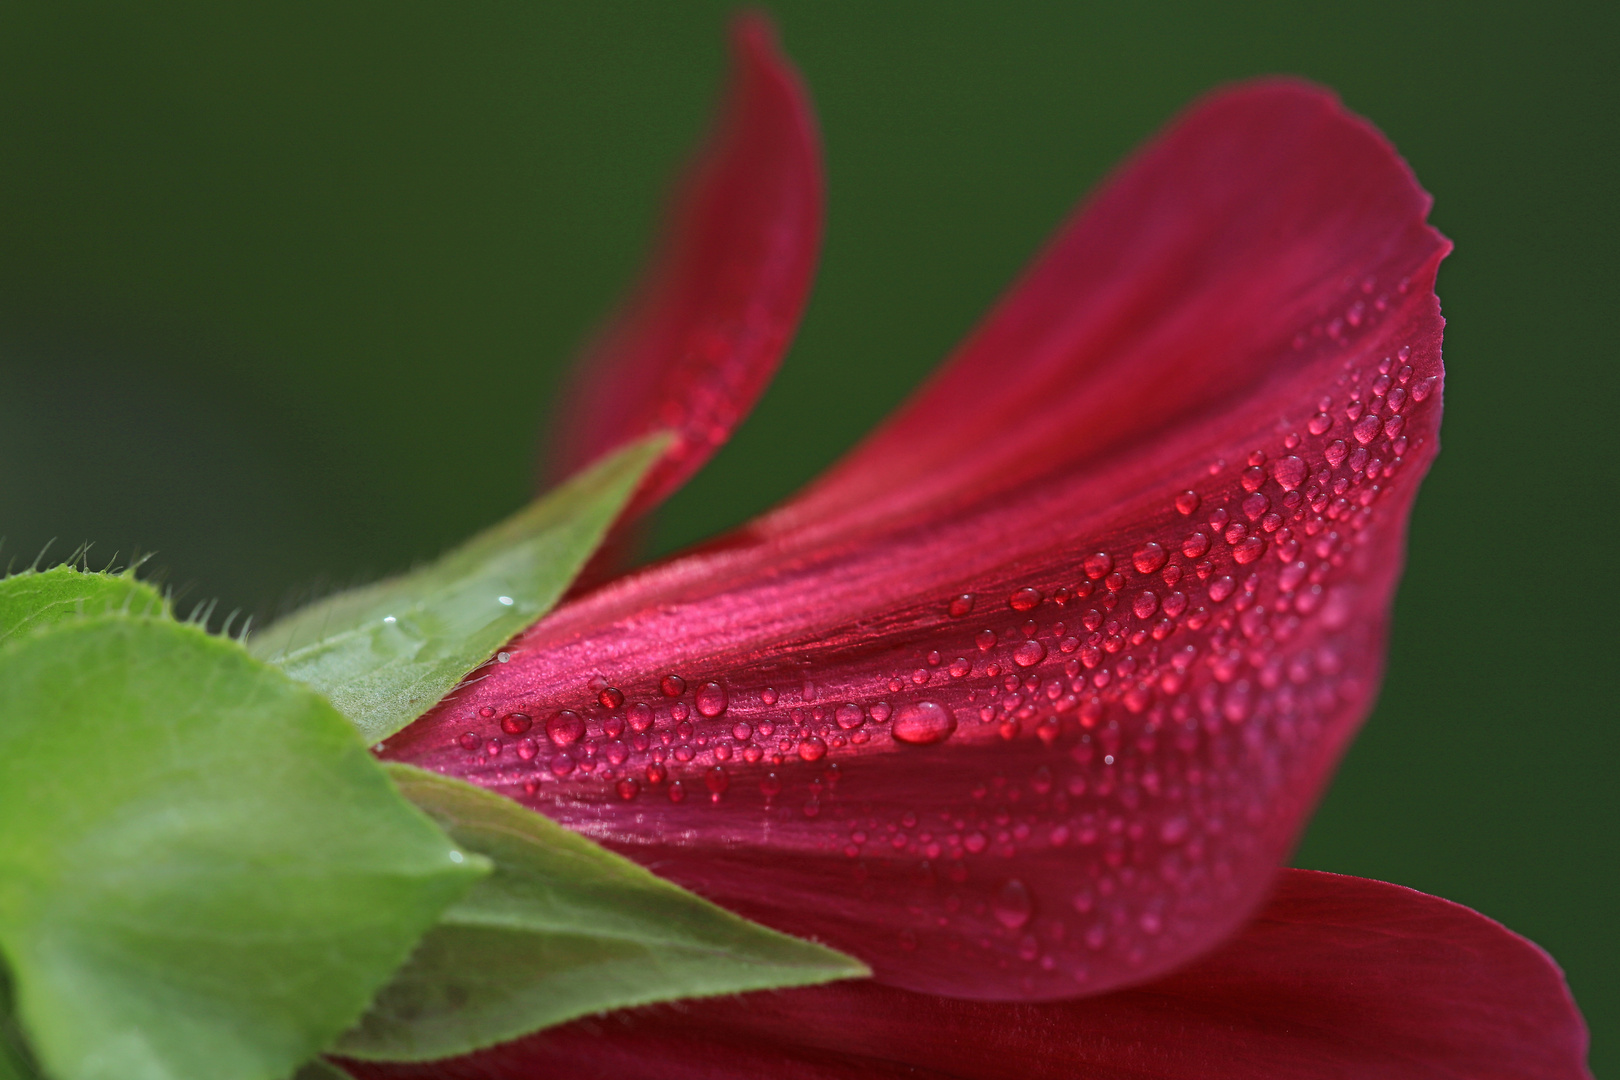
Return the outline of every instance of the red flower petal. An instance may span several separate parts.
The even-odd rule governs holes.
[[[658,504],[691,476],[727,439],[770,381],[806,303],[822,232],[823,190],[818,139],[808,100],[787,60],[777,51],[768,23],[756,16],[739,19],[733,33],[733,77],[728,103],[706,151],[696,163],[672,209],[662,247],[631,300],[608,331],[582,358],[575,384],[561,411],[551,462],[559,479],[630,440],[660,429],[672,429],[679,438],[625,510],[626,520]]]
[[[1146,986],[1096,998],[1053,1004],[984,1003],[932,998],[863,982],[686,1003],[578,1022],[465,1058],[422,1066],[359,1066],[360,1076],[496,1080],[563,1075],[588,1080],[718,1080],[767,1076],[796,1078],[953,1077],[959,1080],[1066,1080],[1077,1076],[1142,1080],[1377,1077],[1381,1080],[1580,1080],[1585,1077],[1586,1030],[1556,966],[1533,944],[1465,907],[1394,885],[1309,871],[1287,871],[1271,901],[1239,936],[1191,967]]]
[[[1195,109],[1112,182],[944,377],[877,442],[805,499],[709,549],[641,571],[562,607],[513,642],[507,657],[391,741],[385,753],[504,791],[746,915],[854,952],[889,985],[965,997],[1053,999],[1140,982],[1184,963],[1232,933],[1263,896],[1375,692],[1410,503],[1437,445],[1441,322],[1432,283],[1448,244],[1422,222],[1429,202],[1383,138],[1320,91],[1289,82],[1230,90]],[[501,715],[563,716],[555,737],[496,743]],[[931,445],[932,471],[909,451]]]

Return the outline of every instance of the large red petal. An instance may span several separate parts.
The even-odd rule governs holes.
[[[929,394],[903,421],[928,439],[918,409],[958,437],[937,442],[938,474],[861,455],[890,485],[865,489],[859,470],[832,481],[852,503],[816,495],[707,550],[643,570],[562,607],[513,642],[505,657],[389,743],[385,753],[499,789],[747,915],[856,953],[889,985],[966,997],[1052,999],[1140,982],[1186,962],[1231,933],[1260,901],[1375,693],[1410,503],[1438,444],[1441,321],[1432,285],[1447,243],[1422,223],[1429,202],[1386,141],[1322,92],[1287,82],[1235,89],[1198,107],[1119,176],[1073,227],[1110,275],[1074,259],[1073,308],[1132,293],[1121,277],[1146,274],[1130,322],[1063,360],[1096,397],[1049,379],[1036,323],[1063,319],[1066,307],[1013,298],[1004,310],[1036,307],[997,375]],[[1047,403],[1010,416],[1000,406],[1027,379],[1052,388]],[[1060,293],[1050,258],[1026,289]],[[1143,270],[1127,254],[1151,246],[1174,252]]]
[[[656,505],[681,485],[724,443],[767,386],[792,336],[807,300],[822,233],[823,189],[818,138],[808,99],[788,61],[777,50],[769,25],[759,16],[739,18],[733,33],[733,81],[720,122],[675,200],[658,254],[628,304],[593,347],[581,357],[573,388],[560,407],[550,465],[559,479],[624,443],[662,428],[676,432],[677,440],[644,482],[625,514],[626,520]]]
[[[1435,1080],[1583,1080],[1587,1033],[1557,967],[1537,947],[1490,920],[1457,904],[1393,885],[1308,871],[1288,871],[1271,901],[1240,935],[1193,966],[1149,985],[1095,998],[1052,1004],[983,1003],[928,997],[865,982],[647,1008],[567,1025],[487,1052],[424,1066],[360,1067],[361,1076],[474,1080],[564,1076],[584,1080],[746,1080],[766,1076],[810,1080],[889,1077],[1006,1080],[1250,1078]]]

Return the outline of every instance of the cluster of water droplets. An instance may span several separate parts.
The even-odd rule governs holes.
[[[590,806],[663,807],[659,815],[708,814],[736,842],[759,842],[768,831],[802,856],[837,861],[855,893],[903,911],[895,947],[988,958],[1032,987],[1085,985],[1095,971],[1137,966],[1208,930],[1208,916],[1254,877],[1252,862],[1274,860],[1315,793],[1298,776],[1335,754],[1330,729],[1362,708],[1376,672],[1377,605],[1359,604],[1355,589],[1392,546],[1366,543],[1415,446],[1407,426],[1436,390],[1436,376],[1419,376],[1405,346],[1368,365],[1352,358],[1333,386],[1239,461],[1214,461],[1196,486],[1166,492],[1159,512],[1079,551],[1035,580],[943,596],[913,615],[910,632],[838,658],[778,656],[747,672],[657,671],[634,686],[583,676],[575,700],[472,710],[452,733],[465,776],[556,809],[559,798]],[[1339,344],[1388,306],[1381,294],[1312,331]]]

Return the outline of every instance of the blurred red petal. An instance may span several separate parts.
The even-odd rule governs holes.
[[[1012,1080],[1242,1078],[1285,1076],[1295,1080],[1377,1077],[1383,1080],[1584,1080],[1586,1029],[1557,968],[1535,945],[1461,905],[1389,884],[1309,871],[1287,871],[1269,904],[1240,935],[1193,966],[1148,985],[1100,997],[1055,1004],[982,1003],[928,997],[867,983],[846,983],[619,1013],[558,1028],[486,1052],[423,1066],[361,1067],[362,1077],[512,1080],[534,1076],[566,1076],[589,1080],[719,1080],[767,1076],[809,1080],[888,1077]]]
[[[767,386],[791,338],[807,300],[821,237],[824,197],[818,138],[808,99],[763,17],[739,18],[734,29],[732,82],[725,108],[705,150],[693,166],[672,207],[661,247],[634,294],[603,336],[581,357],[573,386],[559,412],[551,464],[558,479],[631,440],[660,429],[674,430],[678,440],[646,479],[625,514],[627,520],[658,504],[688,479],[724,443]]]
[[[1432,285],[1448,244],[1423,222],[1429,200],[1379,134],[1319,89],[1275,81],[1228,90],[1198,106],[1114,179],[934,387],[826,484],[732,538],[612,583],[548,615],[466,686],[388,744],[387,754],[498,789],[754,919],[852,951],[886,984],[961,997],[1055,999],[1146,981],[1214,947],[1258,905],[1375,694],[1411,501],[1438,445],[1441,321]],[[498,724],[512,710],[543,720],[568,710],[556,738],[503,739]]]

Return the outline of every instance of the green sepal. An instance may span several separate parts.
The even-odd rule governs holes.
[[[466,674],[489,659],[506,640],[550,610],[599,546],[647,471],[667,447],[670,435],[659,433],[630,445],[578,474],[528,507],[430,564],[406,574],[331,597],[292,614],[251,638],[250,650],[322,693],[359,728],[369,743],[376,743],[404,727],[454,687]]]
[[[403,793],[438,822],[463,848],[488,856],[496,869],[444,914],[357,1026],[335,1043],[335,1052],[358,1059],[429,1060],[464,1053],[585,1015],[663,1001],[814,984],[871,974],[859,961],[821,945],[779,933],[724,910],[511,800],[458,780],[392,763],[386,768]]]

